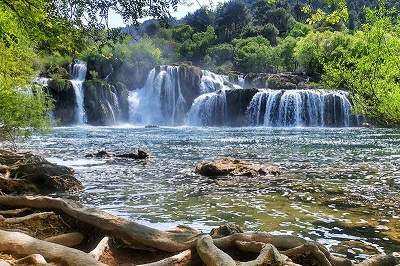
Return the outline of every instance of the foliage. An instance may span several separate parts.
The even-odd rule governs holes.
[[[273,59],[273,49],[269,41],[265,37],[260,36],[243,39],[236,39],[232,42],[235,46],[234,64],[239,71],[248,72],[264,72],[268,66],[272,66],[274,64]]]
[[[324,73],[324,65],[334,61],[340,60],[345,54],[349,47],[351,39],[350,35],[340,32],[324,31],[326,32],[311,32],[304,38],[300,39],[295,48],[294,53],[301,68],[303,70],[310,75],[319,75]]]
[[[202,32],[195,33],[184,41],[178,48],[179,53],[185,58],[196,63],[196,64],[200,63],[202,59],[206,53],[207,49],[213,44],[216,39],[215,29],[211,26],[208,26],[206,31]]]
[[[34,130],[39,130],[46,129],[49,124],[48,111],[52,105],[49,100],[42,91],[40,87],[29,85],[32,81],[32,78],[35,73],[33,69],[33,61],[34,55],[31,42],[25,35],[24,30],[20,27],[19,23],[12,14],[5,12],[2,6],[0,6],[0,32],[2,39],[0,42],[0,49],[1,53],[0,60],[0,141],[8,140],[14,142],[16,136],[21,135],[27,136]]]
[[[217,9],[215,23],[215,28],[217,33],[219,37],[219,42],[228,42],[239,36],[243,28],[250,22],[251,16],[250,11],[248,7],[245,3],[238,0],[232,0],[225,3]]]
[[[287,71],[295,71],[297,67],[297,61],[294,55],[294,50],[297,45],[297,40],[291,36],[287,36],[277,47],[278,56],[281,68]]]
[[[267,23],[267,24],[259,26],[260,25],[254,25],[250,24],[245,27],[242,32],[240,36],[242,38],[254,37],[261,36],[269,40],[272,45],[276,45],[277,43],[277,36],[279,35],[279,31],[273,24],[269,23]]]
[[[206,31],[207,27],[214,24],[214,14],[212,11],[205,7],[201,7],[201,8],[192,13],[187,14],[184,18],[185,23],[190,26],[197,32]]]
[[[232,44],[227,43],[223,43],[215,46],[210,47],[212,48],[207,49],[207,55],[209,55],[214,61],[217,66],[221,65],[224,63],[229,62],[233,62],[234,50],[234,48]]]
[[[375,118],[375,122],[384,125],[400,124],[400,84],[399,79],[400,67],[398,63],[400,60],[400,53],[398,47],[400,47],[400,22],[394,23],[390,13],[388,13],[382,0],[379,9],[374,11],[367,8],[367,23],[363,25],[362,30],[356,33],[353,40],[350,48],[344,52],[343,56],[327,63],[325,68],[326,72],[324,79],[326,84],[333,87],[348,89],[352,94],[354,101],[356,110],[369,116]]]

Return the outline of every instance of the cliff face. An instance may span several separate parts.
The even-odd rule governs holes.
[[[48,91],[55,101],[54,115],[57,121],[61,125],[71,125],[75,123],[76,113],[76,108],[75,110],[76,103],[76,99],[74,90],[72,85],[69,80],[63,79],[52,79],[54,80],[49,80],[48,85]]]
[[[226,91],[227,113],[227,126],[245,126],[246,124],[247,109],[250,103],[254,96],[258,91],[258,89],[237,89],[231,90]]]
[[[87,123],[93,125],[113,125],[119,122],[127,121],[128,107],[128,93],[126,87],[120,82],[116,87],[104,81],[98,80],[94,81],[90,80],[84,82],[83,86],[84,88],[84,105],[87,118]]]

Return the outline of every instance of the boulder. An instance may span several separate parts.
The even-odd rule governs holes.
[[[280,174],[280,170],[273,166],[266,166],[257,164],[249,163],[237,159],[229,158],[222,158],[224,159],[208,162],[204,162],[197,164],[195,169],[195,173],[206,176],[225,176],[229,175],[234,176],[257,176],[272,175],[276,176]]]
[[[3,163],[7,161],[12,163],[2,165],[3,172],[0,175],[0,189],[3,193],[12,194],[37,193],[44,194],[58,192],[78,190],[83,188],[81,182],[75,178],[73,169],[68,167],[55,164],[52,163],[40,156],[29,153],[20,154],[16,153],[11,154],[0,152],[0,158]],[[17,161],[13,160],[18,157]],[[12,157],[12,161],[8,159]]]

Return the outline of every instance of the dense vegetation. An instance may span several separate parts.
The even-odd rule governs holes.
[[[277,0],[273,1],[259,0],[233,0],[220,4],[215,8],[204,6],[180,20],[166,20],[169,10],[177,4],[176,0],[157,2],[149,7],[144,0],[128,1],[67,1],[25,0],[11,1],[0,1],[0,126],[2,138],[11,139],[21,128],[42,129],[49,125],[48,112],[52,105],[51,100],[37,87],[30,85],[34,77],[41,72],[55,79],[64,75],[60,67],[72,62],[75,57],[94,63],[106,60],[116,67],[130,69],[141,67],[150,68],[158,64],[190,61],[195,65],[221,73],[235,73],[301,71],[311,76],[313,82],[322,82],[327,86],[350,91],[357,111],[367,114],[376,123],[387,125],[396,125],[400,124],[399,66],[400,24],[397,19],[399,8],[397,1],[348,1],[340,0]],[[154,15],[160,19],[146,21],[138,28],[108,29],[107,24],[110,12],[120,14],[127,23],[136,23],[138,19],[147,15]],[[98,68],[89,70],[89,77],[96,79],[105,78]],[[131,34],[130,40],[123,36],[123,31]],[[170,27],[162,27],[167,21]],[[31,130],[24,130],[24,135]]]

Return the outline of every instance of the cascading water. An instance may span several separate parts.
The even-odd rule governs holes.
[[[50,94],[50,90],[49,92],[48,84],[49,80],[51,80],[50,78],[40,77],[34,79],[34,82],[43,86],[44,88],[45,86],[46,92],[49,96]],[[51,124],[54,125],[55,118],[54,111],[52,110],[49,111],[49,115],[51,122]]]
[[[248,124],[252,126],[280,126],[284,127],[289,126],[356,126],[358,122],[357,116],[351,114],[351,104],[345,92],[341,91],[307,90],[289,90],[285,91],[269,90],[260,90],[253,98],[248,107],[247,113],[248,119]]]
[[[226,88],[225,84],[229,82],[229,78],[226,76],[213,73],[207,70],[202,70],[201,87],[201,94],[213,92]]]
[[[220,91],[208,93],[202,95],[196,98],[188,114],[188,124],[194,126],[223,126],[226,124],[227,112],[227,106],[225,90],[220,90]]]
[[[76,117],[76,124],[79,125],[83,125],[85,122],[84,100],[83,85],[83,83],[85,80],[87,69],[86,64],[82,61],[77,61],[74,65],[72,71],[72,75],[73,79],[71,80],[70,81],[74,89],[76,100],[76,111],[75,109]]]
[[[129,97],[129,112],[130,122],[134,124],[145,125],[151,124],[162,125],[179,125],[183,123],[185,116],[185,107],[186,103],[181,90],[178,67],[176,66],[162,66],[159,70],[153,69],[150,73],[143,88],[130,92]]]

